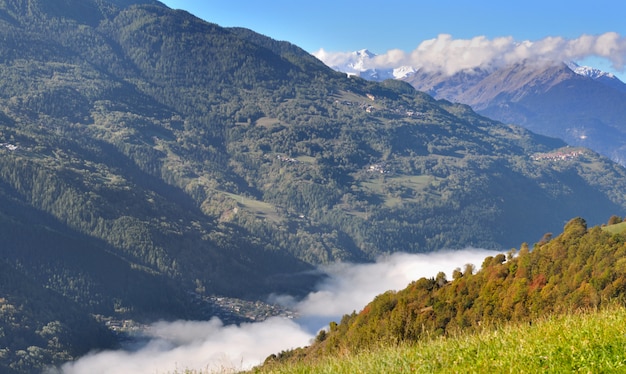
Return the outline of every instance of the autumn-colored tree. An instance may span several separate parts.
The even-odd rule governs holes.
[[[498,325],[507,321],[529,321],[549,313],[573,311],[580,308],[600,308],[608,304],[618,302],[626,305],[626,237],[621,234],[612,234],[597,227],[589,229],[582,218],[575,218],[568,222],[559,236],[536,244],[532,251],[525,242],[516,255],[511,252],[508,257],[503,254],[486,258],[477,273],[471,264],[464,265],[464,272],[459,267],[453,271],[453,280],[448,283],[443,272],[438,273],[437,278],[423,278],[411,283],[406,289],[396,292],[386,292],[366,306],[361,313],[346,316],[324,336],[325,342],[315,344],[304,350],[309,355],[318,355],[321,349],[328,354],[340,350],[357,351],[382,342],[396,343],[421,339],[426,336],[443,335],[461,329],[481,329],[492,324]]]
[[[612,215],[609,219],[607,224],[610,225],[612,225],[623,222],[622,218],[618,216],[614,215]]]

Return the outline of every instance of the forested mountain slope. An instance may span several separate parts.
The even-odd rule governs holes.
[[[547,231],[553,231],[571,217],[584,214],[591,223],[625,211],[626,171],[587,149],[563,148],[566,144],[478,116],[468,107],[435,100],[402,82],[371,83],[336,73],[294,45],[269,39],[245,29],[226,29],[151,1],[61,0],[0,0],[0,224],[2,265],[16,270],[12,273],[54,293],[59,300],[71,300],[81,318],[95,315],[148,321],[158,318],[200,318],[214,312],[196,301],[203,296],[216,294],[256,299],[273,292],[302,293],[316,280],[309,275],[315,264],[339,260],[368,261],[383,253],[398,251],[418,252],[469,246],[500,248],[538,239]],[[3,362],[16,362],[17,353],[39,343],[13,336]],[[58,319],[52,315],[39,317],[28,327],[35,331]],[[71,340],[49,348],[55,352],[76,352]],[[23,299],[6,300],[18,310]]]

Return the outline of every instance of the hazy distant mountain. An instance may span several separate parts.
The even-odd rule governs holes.
[[[511,66],[493,71],[482,71],[460,72],[450,77],[419,72],[404,79],[418,89],[423,90],[436,97],[471,105],[477,112],[503,122],[521,125],[540,134],[562,138],[571,145],[588,147],[621,163],[626,165],[626,85],[614,76],[592,68],[563,64],[556,66],[540,66],[530,63]]]
[[[555,231],[573,216],[584,216],[591,223],[603,222],[614,214],[626,214],[626,170],[588,149],[567,147],[564,142],[479,116],[467,106],[437,100],[396,79],[376,83],[338,73],[298,47],[239,28],[223,28],[151,1],[61,0],[13,0],[0,3],[0,255],[4,289],[0,297],[0,330],[13,332],[0,335],[0,371],[37,372],[41,365],[73,359],[87,350],[112,346],[117,331],[101,327],[119,321],[149,322],[158,319],[198,318],[235,313],[211,302],[210,294],[257,300],[272,292],[304,293],[316,279],[311,272],[317,264],[338,261],[370,261],[382,254],[400,251],[417,252],[466,247],[508,248],[540,239],[546,231]],[[75,332],[73,323],[87,328]]]
[[[540,65],[531,62],[515,64],[507,67],[487,70],[478,68],[462,71],[450,76],[440,72],[429,72],[404,66],[383,70],[371,68],[377,56],[364,50],[354,53],[354,59],[346,59],[350,63],[332,66],[336,70],[360,76],[365,79],[380,81],[386,79],[401,79],[436,98],[467,104],[479,113],[502,122],[520,125],[540,134],[561,138],[571,145],[588,147],[626,166],[626,84],[613,75],[591,67],[580,66],[572,62],[550,65]],[[400,69],[403,73],[393,74]]]

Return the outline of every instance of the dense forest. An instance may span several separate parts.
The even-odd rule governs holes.
[[[314,360],[327,356],[359,352],[385,345],[398,345],[448,335],[454,335],[460,331],[481,331],[502,326],[507,323],[530,323],[547,315],[569,313],[579,310],[596,310],[617,305],[624,306],[626,302],[626,227],[619,217],[612,217],[610,226],[588,228],[584,218],[574,218],[566,224],[561,234],[553,238],[550,234],[531,248],[525,243],[517,250],[513,249],[507,253],[485,258],[479,270],[470,264],[453,272],[451,281],[442,271],[435,277],[416,280],[399,292],[390,291],[378,296],[362,310],[343,317],[339,323],[332,322],[328,330],[322,330],[310,347],[282,352],[267,359],[267,366],[293,360]]]
[[[154,1],[94,0],[0,0],[0,252],[8,289],[2,299],[0,334],[6,346],[0,355],[1,369],[24,371],[75,357],[88,348],[103,348],[116,343],[108,330],[97,329],[108,318],[146,322],[161,318],[205,318],[226,312],[206,301],[209,295],[222,295],[258,301],[273,292],[304,295],[318,279],[309,273],[316,265],[336,261],[370,261],[380,254],[402,251],[417,252],[466,247],[504,248],[539,240],[545,232],[558,230],[569,218],[582,215],[595,224],[626,210],[626,170],[595,153],[479,116],[466,106],[436,100],[399,81],[372,83],[332,71],[306,52],[288,42],[278,42],[245,29],[220,27]],[[50,345],[41,331],[51,323],[67,332],[67,338]],[[75,306],[64,312],[35,313],[52,301]],[[30,284],[40,297],[26,298],[21,284]],[[73,330],[71,320],[87,325],[84,337]]]

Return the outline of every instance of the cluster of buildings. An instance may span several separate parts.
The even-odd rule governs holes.
[[[266,303],[259,301],[250,301],[239,299],[220,296],[208,296],[208,301],[218,306],[223,311],[223,315],[219,316],[224,323],[228,322],[227,314],[232,314],[240,318],[243,318],[249,321],[262,321],[270,317],[279,316],[292,319],[296,317],[295,312],[279,305]]]
[[[389,170],[385,168],[385,165],[381,163],[377,163],[379,164],[373,164],[369,166],[367,170],[370,172],[385,174],[389,173]]]
[[[414,111],[414,110],[402,108],[400,109],[391,110],[383,108],[384,109],[379,109],[372,105],[364,102],[360,103],[350,101],[346,100],[339,100],[335,100],[335,104],[349,106],[357,106],[363,109],[368,113],[373,113],[377,111],[382,112],[386,112],[391,113],[395,115],[407,117],[420,117],[424,115],[424,113]],[[368,98],[373,101],[376,99],[372,94],[367,94]]]
[[[280,154],[279,154],[276,156],[278,160],[282,162],[295,163],[299,163],[299,161],[297,159],[288,157]]]
[[[5,148],[11,151],[17,150],[18,146],[13,144],[7,143],[0,143],[0,147]]]
[[[531,156],[531,159],[535,161],[543,160],[556,161],[561,161],[573,159],[579,157],[585,153],[581,150],[572,150],[568,152],[564,152],[560,151],[558,152],[542,153],[538,153]]]
[[[94,315],[95,319],[99,322],[104,323],[105,326],[112,331],[120,335],[128,336],[138,334],[146,330],[147,330],[148,326],[129,319],[118,319],[113,317],[100,315]]]

